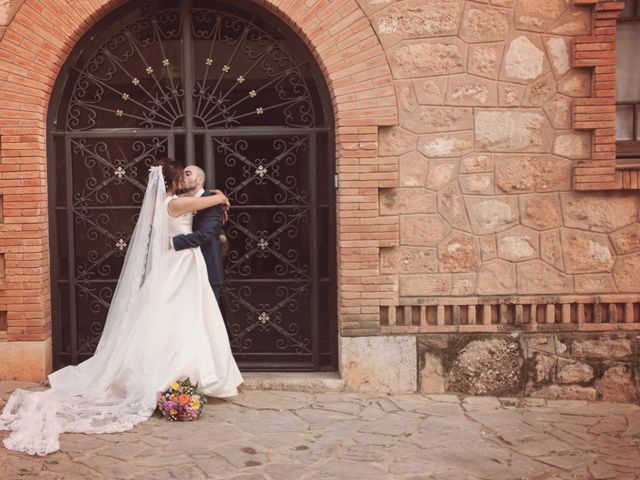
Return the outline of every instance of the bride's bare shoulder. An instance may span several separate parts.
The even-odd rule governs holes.
[[[168,197],[164,201],[167,213],[171,218],[177,218],[181,216],[181,214],[180,213],[176,211],[176,204],[175,206],[176,201],[179,197],[176,195],[172,195],[170,196],[166,196]]]

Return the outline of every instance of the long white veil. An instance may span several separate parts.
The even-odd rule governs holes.
[[[59,434],[63,432],[103,433],[127,430],[150,416],[155,406],[155,387],[148,372],[135,370],[136,366],[145,352],[140,349],[126,347],[150,298],[138,298],[144,283],[154,269],[160,268],[168,250],[168,220],[165,201],[166,194],[162,170],[159,166],[150,168],[149,179],[138,220],[129,243],[123,266],[107,317],[103,333],[94,356],[79,365],[66,367],[49,375],[50,389],[39,392],[16,390],[9,399],[0,417],[0,430],[11,430],[11,434],[4,441],[5,448],[43,456],[59,449]]]
[[[107,346],[111,340],[119,338],[113,333],[122,329],[124,320],[133,320],[124,313],[130,310],[132,301],[136,299],[138,293],[154,265],[158,264],[160,259],[168,250],[168,229],[167,216],[164,210],[164,202],[166,195],[164,180],[161,166],[153,166],[150,170],[148,182],[139,217],[130,240],[120,276],[114,292],[102,335],[96,350],[96,353]]]

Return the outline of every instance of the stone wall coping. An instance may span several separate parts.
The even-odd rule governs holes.
[[[511,335],[515,333],[549,333],[572,332],[606,332],[610,333],[621,332],[636,332],[640,331],[640,324],[616,324],[615,328],[610,324],[555,325],[537,324],[539,325],[527,327],[523,326],[516,328],[512,326],[492,325],[468,325],[446,326],[381,326],[380,333],[386,335],[429,334],[473,334],[502,333],[506,335]]]
[[[519,296],[510,295],[498,296],[466,297],[400,297],[400,301],[398,305],[389,304],[384,306],[402,306],[409,305],[413,306],[426,305],[488,305],[511,304],[567,304],[580,303],[584,304],[599,303],[627,303],[640,302],[640,294],[615,294],[593,295],[543,295]]]

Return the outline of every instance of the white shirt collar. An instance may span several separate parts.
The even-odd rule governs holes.
[[[202,188],[193,196],[197,197],[201,197],[205,192],[204,188]]]

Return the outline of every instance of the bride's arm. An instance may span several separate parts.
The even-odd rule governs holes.
[[[178,217],[186,213],[205,209],[213,206],[222,205],[228,205],[229,201],[225,195],[221,193],[216,193],[216,194],[204,197],[178,197],[171,200],[168,204],[168,213],[173,217]]]

